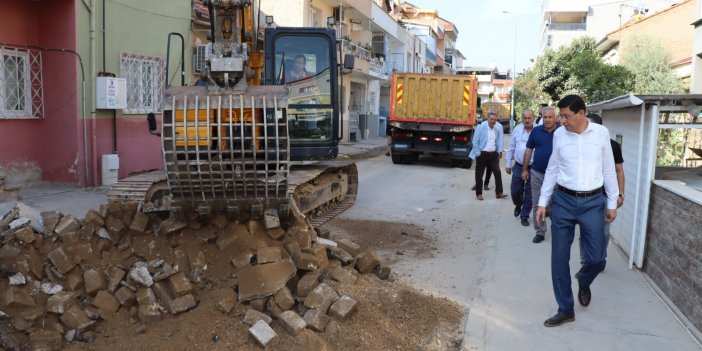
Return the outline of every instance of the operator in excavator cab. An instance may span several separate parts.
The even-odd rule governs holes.
[[[306,78],[314,76],[316,74],[313,72],[307,71],[306,66],[306,57],[301,54],[294,57],[294,62],[292,68],[288,71],[284,80],[288,83],[300,80]]]

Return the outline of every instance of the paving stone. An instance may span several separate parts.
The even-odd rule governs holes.
[[[109,212],[109,205],[105,203],[102,204],[101,203],[98,209],[98,213],[99,213],[101,217],[105,218],[108,216]]]
[[[39,330],[30,334],[30,338],[31,350],[36,351],[57,351],[62,350],[63,346],[63,338],[61,334],[55,331],[49,330]]]
[[[136,302],[136,295],[129,289],[125,287],[120,287],[115,293],[115,297],[121,306],[130,307],[134,305]]]
[[[109,200],[107,206],[107,212],[103,217],[113,216],[117,218],[122,218],[124,215],[124,211],[122,206],[122,202],[117,200]]]
[[[172,314],[176,314],[184,312],[197,306],[197,302],[192,294],[190,294],[174,299],[168,302],[169,309]]]
[[[257,236],[261,236],[266,234],[266,230],[264,224],[257,220],[252,219],[248,221],[246,226],[247,230],[250,235],[255,237]]]
[[[157,301],[156,297],[151,288],[147,288],[141,287],[137,289],[136,297],[137,301],[140,306],[151,305],[156,305]]]
[[[90,242],[83,242],[81,243],[77,243],[66,245],[64,245],[64,250],[65,248],[67,254],[71,257],[73,261],[78,263],[83,261],[90,260],[94,255],[94,251]]]
[[[181,271],[173,275],[169,278],[169,282],[171,290],[176,297],[180,297],[192,293],[193,287],[186,275],[185,272]]]
[[[338,247],[333,247],[335,248],[329,248],[328,250],[328,254],[329,258],[330,258],[337,261],[341,263],[341,265],[347,265],[352,264],[355,258],[350,254],[344,250]]]
[[[387,266],[381,264],[376,270],[376,274],[381,280],[385,280],[389,279],[391,272],[391,267]]]
[[[302,250],[310,249],[312,245],[312,236],[313,230],[305,230],[297,227],[292,230],[292,235],[299,243]]]
[[[262,264],[274,262],[281,260],[281,251],[280,247],[275,246],[271,247],[265,247],[258,250],[256,255],[258,264]]]
[[[293,335],[299,334],[307,325],[304,319],[297,314],[293,311],[288,310],[281,313],[280,317],[279,319],[282,325],[287,331]]]
[[[74,304],[73,306],[69,308],[66,312],[59,317],[60,321],[67,327],[70,329],[82,330],[94,324],[95,322],[89,319],[85,312],[77,305]]]
[[[61,215],[56,211],[47,211],[40,214],[46,235],[51,235],[54,231],[56,226],[61,219]]]
[[[140,305],[138,308],[138,316],[141,321],[146,324],[158,323],[161,319],[161,314],[157,305],[153,304],[151,305]]]
[[[69,292],[61,291],[49,297],[46,303],[46,308],[48,312],[59,314],[63,314],[71,307],[75,304],[75,293]]]
[[[277,262],[261,265],[247,267],[240,269],[238,273],[239,283],[239,301],[248,301],[253,299],[272,295],[279,290],[295,275],[296,271],[294,264],[287,260],[282,260]]]
[[[267,304],[266,309],[266,313],[276,319],[279,319],[283,311],[276,303],[273,298],[269,298]]]
[[[89,209],[84,217],[84,222],[87,224],[91,224],[95,227],[102,227],[105,223],[105,219],[100,214],[100,213],[93,209]]]
[[[318,274],[313,273],[311,274],[307,274],[300,278],[297,284],[296,290],[297,296],[304,297],[308,296],[309,293],[319,285]]]
[[[309,252],[315,255],[320,258],[319,269],[323,269],[328,267],[329,263],[327,255],[327,248],[323,245],[316,243],[312,245],[312,249],[307,252]]]
[[[253,254],[249,252],[244,252],[237,254],[233,257],[231,261],[233,266],[239,269],[242,268],[249,266],[251,263],[251,259],[253,256]]]
[[[357,277],[351,269],[347,269],[339,267],[328,270],[332,279],[339,282],[343,284],[351,284],[356,283]]]
[[[258,311],[263,312],[265,311],[269,298],[267,297],[264,297],[255,299],[249,301],[249,306],[253,308]]]
[[[272,319],[271,317],[265,314],[250,308],[248,309],[247,309],[242,320],[244,323],[250,326],[254,325],[259,320],[263,321],[267,324],[271,323]]]
[[[343,321],[353,314],[356,308],[357,302],[356,300],[346,295],[343,295],[329,307],[329,315],[334,318],[340,321]]]
[[[319,332],[323,332],[330,320],[330,317],[323,312],[319,310],[315,309],[308,309],[305,313],[303,318],[307,324],[307,326],[314,330]]]
[[[34,247],[29,247],[27,252],[29,260],[29,268],[30,272],[36,280],[42,280],[44,277],[44,263],[45,257],[40,255]]]
[[[296,242],[291,242],[285,245],[285,248],[290,257],[292,258],[296,265],[298,264],[301,259],[301,256],[302,252],[299,243],[295,241]]]
[[[62,236],[69,233],[77,231],[81,226],[79,220],[72,215],[69,214],[61,218],[57,225],[55,226],[54,231],[57,235]]]
[[[93,320],[97,320],[101,318],[101,315],[100,310],[92,306],[88,306],[83,309],[89,319]],[[104,311],[103,312],[104,315],[108,315],[109,313],[110,312]]]
[[[92,301],[92,305],[99,309],[107,311],[114,313],[119,309],[120,303],[115,297],[108,292],[104,290],[100,290]]]
[[[225,314],[229,314],[236,304],[238,299],[236,292],[232,289],[228,288],[225,288],[220,291],[218,300],[216,303],[216,307]]]
[[[18,307],[34,307],[36,304],[34,298],[27,292],[18,288],[13,286],[6,289],[3,295],[5,306],[9,308]]]
[[[162,304],[165,305],[170,301],[174,299],[174,297],[168,289],[166,283],[162,282],[157,282],[151,287],[155,295]]]
[[[315,227],[314,229],[316,232],[318,237],[326,239],[330,239],[331,235],[329,230],[323,227]]]
[[[285,230],[281,227],[274,227],[276,228],[266,229],[267,233],[272,239],[277,240],[282,239],[285,235]]]
[[[268,229],[277,228],[275,227],[280,227],[280,221],[277,209],[271,208],[273,209],[267,209],[264,213],[264,217],[263,219],[265,228]]]
[[[357,269],[362,273],[370,273],[374,271],[381,264],[379,258],[371,251],[365,251],[357,256],[356,265]]]
[[[62,246],[57,247],[57,248],[50,252],[48,256],[54,266],[61,274],[65,274],[75,267],[75,263],[69,257],[65,251]]]
[[[260,320],[251,327],[249,329],[250,334],[252,335],[263,348],[266,348],[271,341],[277,337],[277,333],[265,322]]]
[[[212,216],[210,220],[210,224],[219,229],[221,229],[226,228],[228,224],[229,226],[229,221],[225,215],[223,214],[216,214]]]
[[[140,233],[145,233],[149,223],[150,218],[148,214],[141,212],[137,212],[132,220],[131,224],[130,224],[129,228],[135,232]]]
[[[338,293],[331,287],[325,283],[321,283],[313,290],[307,295],[304,303],[305,307],[317,309],[325,313],[326,313],[332,303],[336,301],[339,297]]]
[[[99,291],[106,288],[106,284],[102,272],[95,269],[90,269],[85,271],[83,275],[84,285],[84,289],[87,294],[93,295]]]
[[[322,266],[323,261],[321,257],[312,253],[306,252],[302,252],[299,261],[296,265],[297,268],[302,270],[313,271],[318,269]]]
[[[43,307],[35,306],[36,307],[31,307],[27,309],[26,309],[20,313],[20,316],[29,322],[34,322],[44,315],[44,309]]]
[[[125,228],[123,221],[109,214],[105,221],[105,228],[108,232],[113,238],[117,238],[124,232]]]
[[[64,284],[67,289],[73,291],[81,289],[83,286],[83,276],[80,271],[81,270],[76,269],[69,272],[65,277]]]
[[[354,257],[359,256],[357,255],[361,253],[361,246],[347,239],[342,239],[337,242],[337,243],[339,247],[340,248],[350,254]]]
[[[159,233],[165,235],[174,233],[179,231],[187,227],[187,222],[178,220],[171,217],[160,223],[159,229]]]
[[[14,207],[8,212],[3,215],[2,219],[0,219],[0,230],[4,228],[9,227],[10,223],[18,218],[20,214],[20,210],[19,207]]]
[[[108,277],[107,292],[113,293],[119,288],[120,282],[124,279],[126,275],[126,271],[116,266],[113,266],[108,269],[107,273]]]
[[[289,310],[294,306],[295,302],[293,295],[287,287],[284,287],[274,294],[274,299],[277,305],[283,310]]]
[[[15,237],[20,240],[24,243],[32,243],[36,239],[36,235],[34,232],[31,227],[27,226],[20,229],[15,232]]]

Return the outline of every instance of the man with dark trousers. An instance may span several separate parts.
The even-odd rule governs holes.
[[[525,109],[522,113],[522,123],[516,126],[512,131],[507,153],[505,159],[505,169],[507,174],[512,174],[510,189],[513,203],[515,205],[514,214],[515,217],[520,217],[520,221],[523,226],[530,226],[529,219],[532,208],[532,196],[531,185],[529,179],[522,179],[522,169],[529,167],[528,159],[525,164],[524,157],[526,149],[526,144],[533,129],[534,113],[531,109]]]
[[[542,125],[535,127],[530,135],[526,145],[526,149],[524,157],[524,164],[530,165],[523,168],[521,176],[524,181],[529,180],[531,186],[532,204],[534,220],[536,217],[536,211],[538,207],[538,203],[545,174],[552,151],[553,139],[554,131],[560,126],[557,122],[556,111],[553,106],[548,106],[542,109]],[[534,243],[539,243],[544,240],[547,229],[546,221],[538,222],[535,219],[534,226],[536,233],[532,241]]]
[[[590,304],[592,296],[590,286],[605,264],[604,251],[604,223],[613,221],[617,215],[617,197],[619,193],[610,141],[609,132],[605,127],[588,121],[584,99],[577,95],[568,95],[559,101],[558,106],[562,125],[566,128],[559,128],[554,132],[553,149],[545,176],[535,220],[539,222],[544,220],[546,204],[552,199],[551,212],[552,248],[551,253],[551,268],[553,288],[559,312],[544,322],[545,327],[555,327],[575,320],[573,296],[569,264],[571,247],[574,239],[575,225],[579,225],[585,261],[577,275],[579,290],[577,296],[579,304],[584,307]],[[604,190],[607,195],[606,199],[602,194]]]
[[[496,198],[500,199],[509,196],[503,193],[503,188],[501,176],[501,171],[499,165],[499,161],[502,157],[503,147],[503,130],[501,125],[497,121],[498,117],[496,112],[492,110],[488,112],[488,123],[484,123],[479,126],[475,132],[472,143],[473,147],[470,153],[469,157],[476,161],[475,180],[475,184],[479,185],[483,184],[482,176],[486,166],[489,171],[493,173],[496,187]],[[477,200],[484,200],[482,194],[483,188],[477,185],[476,190]]]

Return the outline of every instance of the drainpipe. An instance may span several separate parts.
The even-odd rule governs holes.
[[[86,101],[85,80],[83,86],[83,102],[82,107],[83,111],[82,115],[84,128],[85,167],[86,177],[86,185],[97,185],[97,162],[94,161],[97,159],[96,152],[96,125],[95,120],[96,116],[94,107],[94,103],[91,103],[90,126],[90,157],[88,157],[87,127],[87,123],[85,111],[85,99]],[[95,5],[94,0],[90,0],[90,4],[85,0],[81,1],[88,12],[90,17],[90,26],[89,47],[90,67],[89,72],[91,78],[95,76],[95,20],[94,11]],[[93,102],[92,97],[90,102]]]

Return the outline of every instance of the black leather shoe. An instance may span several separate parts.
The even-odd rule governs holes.
[[[524,218],[522,219],[521,220],[521,224],[526,227],[528,227],[530,224],[528,220],[529,219]]]
[[[484,185],[484,190],[490,190],[489,185],[487,184]]]
[[[554,327],[559,326],[565,323],[574,321],[575,319],[574,313],[566,314],[562,314],[558,313],[544,322],[544,326],[549,327]]]
[[[470,189],[473,191],[477,190],[476,189],[476,185],[475,185]]]
[[[544,241],[545,237],[544,236],[540,234],[536,234],[532,241],[534,243],[539,243],[543,241]]]
[[[578,300],[581,306],[586,307],[590,304],[591,300],[591,291],[589,287],[587,288],[580,288],[578,294]]]
[[[521,206],[516,206],[514,210],[514,217],[518,217],[520,214],[521,210]]]

